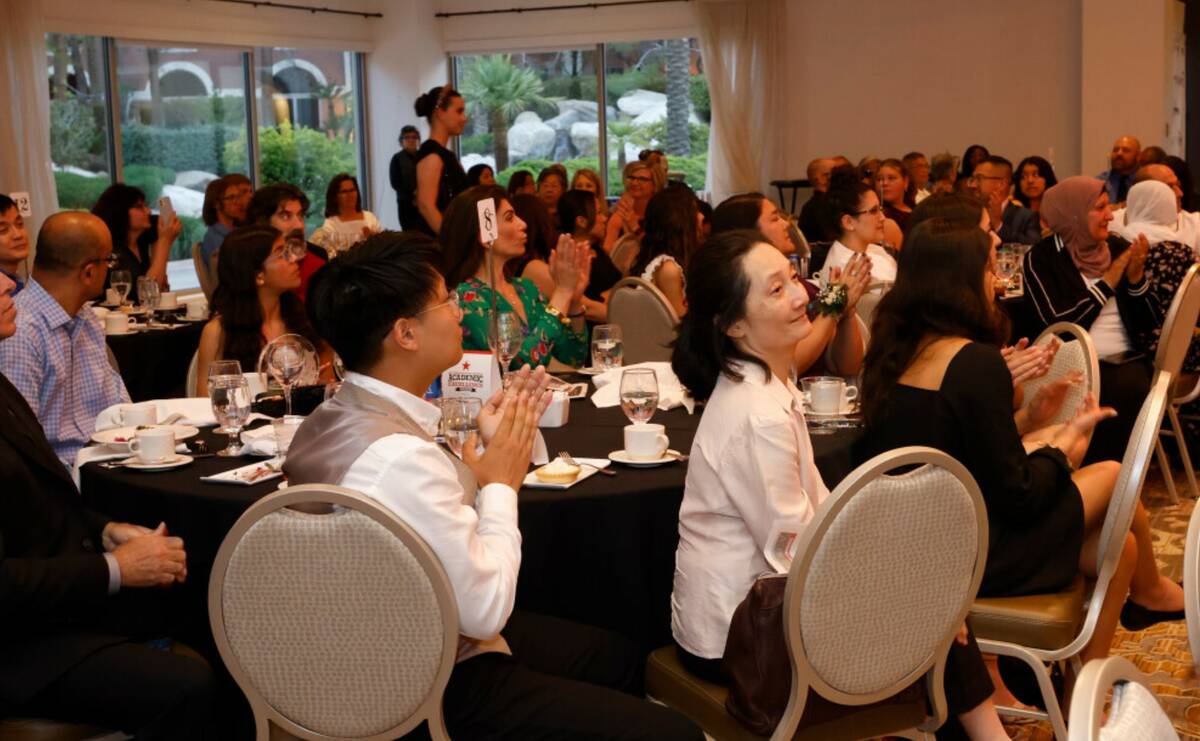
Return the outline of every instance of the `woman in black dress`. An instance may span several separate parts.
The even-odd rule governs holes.
[[[984,597],[1045,593],[1065,589],[1079,571],[1095,576],[1097,542],[1120,464],[1107,461],[1076,469],[1079,443],[1099,421],[1113,414],[1089,396],[1074,419],[1057,430],[1046,444],[1027,453],[1014,417],[1012,377],[1001,354],[996,308],[991,300],[995,252],[991,238],[975,226],[934,219],[917,226],[901,255],[897,282],[876,309],[863,383],[865,433],[854,451],[859,460],[905,445],[928,445],[952,455],[966,466],[982,490],[989,521],[989,553],[979,594]],[[1182,618],[1183,590],[1158,574],[1148,520],[1140,503],[1091,641],[1081,654],[1084,661],[1107,655],[1118,620],[1133,630],[1162,619]],[[1049,385],[1031,402],[1030,427],[1042,427],[1059,409],[1069,381]],[[1122,610],[1129,591],[1133,596]]]
[[[415,200],[418,212],[415,227],[435,237],[439,234],[444,209],[456,195],[466,189],[467,177],[457,157],[447,146],[450,138],[461,134],[467,122],[464,99],[453,87],[447,85],[434,88],[417,99],[414,106],[417,115],[425,117],[430,124],[430,137],[421,146],[417,155],[417,188]]]

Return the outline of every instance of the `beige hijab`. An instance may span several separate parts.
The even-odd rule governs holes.
[[[1111,263],[1111,254],[1105,241],[1097,242],[1088,229],[1088,213],[1104,188],[1104,182],[1095,178],[1086,176],[1073,176],[1060,182],[1046,191],[1042,201],[1040,215],[1052,232],[1063,240],[1076,266],[1087,278],[1100,278]]]

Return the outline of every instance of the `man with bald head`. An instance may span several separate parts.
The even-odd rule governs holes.
[[[1111,204],[1125,201],[1129,188],[1133,185],[1133,177],[1138,165],[1138,160],[1141,150],[1140,142],[1133,136],[1121,136],[1114,142],[1110,155],[1110,169],[1100,174],[1098,178],[1104,180]]]
[[[112,257],[113,247],[110,233],[102,220],[85,212],[68,211],[47,218],[39,232],[33,272],[28,284],[14,300],[18,311],[16,334],[0,345],[0,370],[24,397],[38,419],[53,450],[64,466],[71,467],[80,448],[87,444],[94,431],[96,415],[109,406],[131,400],[121,378],[108,362],[104,331],[95,315],[84,304],[102,291]]]

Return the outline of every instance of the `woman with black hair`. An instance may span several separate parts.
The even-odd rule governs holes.
[[[428,119],[431,134],[418,151],[416,204],[418,212],[416,228],[436,237],[441,227],[443,211],[454,197],[466,188],[466,175],[457,156],[447,147],[450,137],[461,135],[467,122],[464,98],[450,85],[436,87],[418,97],[414,105],[416,114]]]
[[[882,204],[874,189],[852,177],[835,177],[831,182],[826,198],[825,210],[831,223],[831,230],[839,236],[831,245],[822,269],[827,273],[832,268],[845,269],[856,254],[870,256],[871,278],[873,282],[890,282],[896,279],[896,259],[879,244],[884,240],[885,215]]]
[[[510,197],[522,194],[536,194],[536,185],[532,173],[527,170],[516,170],[510,177],[507,187],[507,192]]]
[[[235,230],[226,238],[218,255],[218,286],[213,299],[214,316],[206,325],[201,335],[198,356],[198,394],[207,395],[207,366],[214,360],[238,360],[244,373],[257,371],[260,352],[267,343],[283,334],[298,334],[309,340],[318,350],[321,363],[321,381],[333,381],[332,352],[313,329],[296,292],[300,285],[299,262],[288,248],[282,232],[269,225],[249,225]]]
[[[567,189],[568,181],[565,168],[560,165],[552,165],[539,172],[537,179],[537,194],[542,201],[551,217],[556,220],[556,213],[558,202]]]
[[[497,185],[493,168],[485,163],[478,163],[467,170],[466,177],[466,187],[473,187],[477,185],[493,186]]]
[[[977,144],[973,144],[966,149],[960,161],[960,168],[958,174],[958,181],[963,181],[969,179],[974,173],[975,167],[990,156],[989,150],[982,145]]]
[[[137,303],[137,278],[144,276],[153,277],[163,290],[169,290],[167,268],[171,247],[182,230],[180,219],[160,219],[156,227],[152,222],[150,208],[141,189],[122,183],[116,183],[107,188],[99,197],[90,212],[105,222],[111,235],[116,264],[109,270],[105,285],[107,290],[114,270],[126,270],[131,274],[129,299]]]
[[[684,273],[688,262],[699,246],[699,219],[695,195],[686,187],[664,189],[651,198],[646,208],[643,235],[630,274],[652,283],[666,296],[677,316],[684,316],[688,309],[685,297]]]
[[[1051,165],[1047,160],[1039,156],[1028,156],[1021,161],[1014,172],[1016,183],[1014,190],[1014,198],[1025,207],[1036,212],[1040,211],[1042,198],[1047,190],[1056,185],[1058,181]]]
[[[348,173],[340,173],[331,179],[325,194],[325,222],[310,236],[309,241],[325,249],[331,258],[380,231],[384,228],[373,213],[362,208],[362,200],[356,178]]]

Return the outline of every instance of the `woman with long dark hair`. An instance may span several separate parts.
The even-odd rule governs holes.
[[[665,189],[652,197],[646,209],[643,233],[638,254],[629,273],[652,283],[663,292],[679,317],[687,313],[684,286],[684,274],[688,261],[698,248],[700,225],[695,196],[689,188],[682,186]]]
[[[828,272],[832,268],[845,270],[855,255],[870,256],[871,279],[876,282],[892,282],[896,277],[896,259],[880,245],[884,239],[886,218],[883,206],[875,190],[853,177],[834,176],[826,196],[825,212],[830,221],[830,232],[838,235],[830,248],[822,269]]]
[[[1036,212],[1040,211],[1042,198],[1047,190],[1055,186],[1058,182],[1052,166],[1047,160],[1039,156],[1030,156],[1023,159],[1018,165],[1014,173],[1016,184],[1014,191],[1014,198],[1025,207]]]
[[[113,270],[127,270],[131,275],[130,299],[137,302],[137,278],[144,276],[153,277],[163,290],[168,290],[167,268],[171,247],[182,230],[180,219],[160,219],[156,227],[152,224],[150,208],[141,189],[122,183],[115,183],[105,190],[90,211],[104,221],[110,231],[116,263],[109,271],[104,288],[110,284]]]
[[[467,122],[464,98],[450,85],[436,87],[418,97],[414,105],[416,114],[427,119],[430,127],[430,136],[421,146],[417,155],[417,188],[415,201],[419,213],[416,228],[436,237],[441,227],[443,211],[454,197],[466,188],[466,175],[458,158],[448,147],[450,137],[461,135]]]
[[[326,249],[330,257],[334,257],[340,252],[382,230],[382,226],[374,214],[364,209],[356,177],[348,173],[340,173],[331,179],[325,194],[325,222],[310,236],[309,241]]]
[[[960,161],[960,168],[958,174],[958,180],[963,181],[970,178],[974,173],[975,167],[990,156],[989,150],[981,144],[974,144],[967,147]]]
[[[269,225],[249,225],[235,230],[226,238],[218,255],[218,286],[213,299],[214,316],[206,325],[201,335],[198,359],[198,394],[207,395],[207,366],[214,360],[238,360],[244,373],[257,371],[259,354],[267,343],[283,334],[299,334],[313,343],[320,356],[323,382],[333,380],[332,352],[316,333],[308,319],[296,291],[300,284],[299,264],[287,247],[282,232]]]

